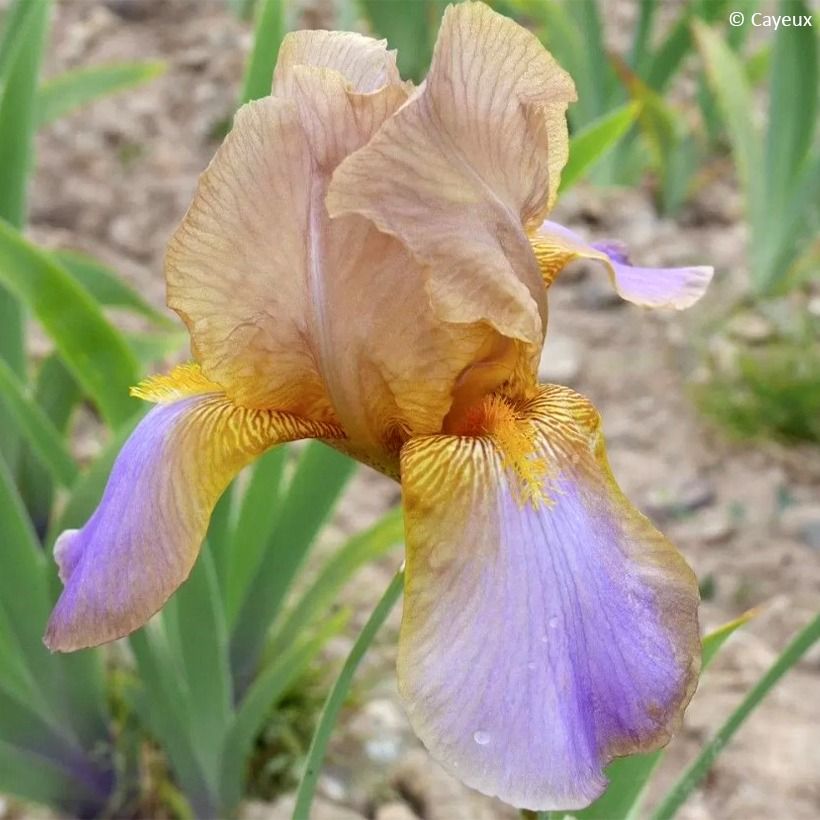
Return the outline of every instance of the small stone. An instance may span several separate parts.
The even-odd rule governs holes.
[[[570,386],[579,376],[582,364],[581,348],[569,337],[550,334],[547,339],[540,360],[538,373],[541,383],[556,383]]]
[[[750,311],[746,311],[735,315],[728,321],[727,328],[729,334],[735,338],[751,344],[759,344],[769,340],[774,336],[774,329],[772,325],[766,318]]]
[[[160,11],[160,7],[161,0],[105,0],[105,5],[113,12],[122,19],[134,22],[145,20]]]
[[[808,505],[795,505],[787,507],[782,513],[779,521],[780,527],[784,534],[801,542],[813,549],[820,550],[820,505],[806,504]]]
[[[392,779],[393,785],[415,805],[419,806],[426,820],[515,820],[519,817],[517,811],[497,801],[474,792],[447,773],[421,749],[409,751],[396,766]]]
[[[248,801],[241,806],[239,814],[239,820],[291,820],[295,804],[295,796],[289,795],[279,799],[274,803],[267,803],[260,801]],[[311,820],[365,820],[364,816],[358,812],[317,796],[314,800],[311,809],[310,816]]]
[[[378,808],[375,815],[375,820],[418,820],[417,816],[406,804],[398,802],[391,802]]]
[[[717,372],[725,376],[729,376],[734,375],[737,371],[741,348],[737,341],[722,335],[716,335],[709,342],[709,350],[714,367]]]
[[[399,706],[392,700],[386,698],[374,699],[366,704],[352,720],[348,728],[351,734],[362,743],[365,753],[370,760],[380,764],[388,764],[397,760],[403,751],[410,736],[407,721]]]
[[[696,518],[677,531],[677,535],[683,539],[710,545],[714,545],[724,543],[729,540],[736,530],[735,524],[724,510],[708,511],[703,515]]]
[[[697,477],[681,484],[675,488],[663,488],[649,492],[645,506],[646,512],[655,522],[684,517],[715,502],[717,496],[713,485],[708,481]]]

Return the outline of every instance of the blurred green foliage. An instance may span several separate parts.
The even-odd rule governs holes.
[[[791,444],[803,441],[810,441],[820,444],[820,341],[801,344],[783,340],[757,348],[752,347],[739,354],[736,375],[718,378],[696,388],[695,397],[704,412],[740,438],[773,438]]]

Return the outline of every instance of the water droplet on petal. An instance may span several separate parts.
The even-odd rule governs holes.
[[[559,621],[559,620],[558,616],[553,615],[549,620],[549,624],[550,628],[557,628]]]
[[[527,664],[527,668],[531,671],[533,671],[536,669],[536,665],[534,662],[530,662]]]
[[[485,731],[476,731],[473,736],[475,742],[480,745],[485,745],[489,744],[491,738],[489,733]]]

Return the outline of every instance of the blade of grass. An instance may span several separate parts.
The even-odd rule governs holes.
[[[58,724],[65,719],[64,695],[49,654],[42,643],[42,634],[50,609],[50,599],[47,588],[45,558],[5,463],[0,460],[0,519],[3,529],[3,537],[0,543],[0,606],[4,609],[7,621],[12,626],[22,659],[40,696],[40,701]]]
[[[232,632],[231,657],[237,692],[244,691],[261,656],[270,626],[279,612],[292,583],[308,552],[309,547],[339,498],[342,490],[353,473],[355,463],[347,457],[318,442],[309,442],[303,449],[288,489],[267,548],[245,594]]]
[[[283,480],[286,465],[291,449],[287,446],[279,446],[267,452],[253,465],[251,475],[241,501],[235,530],[232,538],[230,562],[227,568],[227,607],[230,623],[233,627],[245,591],[248,587],[260,563],[265,546],[270,541],[284,495]]]
[[[658,4],[657,0],[640,0],[640,9],[638,22],[633,39],[631,54],[631,65],[639,74],[643,72],[649,53],[649,46],[653,20]]]
[[[414,2],[396,3],[391,0],[360,0],[360,6],[370,23],[375,35],[387,38],[389,47],[398,51],[397,58],[399,69],[403,77],[408,78],[418,83],[424,78],[430,63],[435,36],[446,4],[443,0],[418,0]]]
[[[327,744],[347,695],[356,670],[384,622],[402,593],[404,580],[403,570],[396,574],[363,628],[329,694],[324,706],[310,746],[304,771],[298,789],[293,816],[293,820],[309,820],[311,806],[316,786],[322,767]]]
[[[107,322],[93,298],[60,266],[46,254],[40,251],[9,225],[0,221],[0,283],[16,294],[38,319],[54,342],[69,369],[100,409],[107,422],[115,428],[136,411],[137,402],[128,396],[128,389],[138,380],[138,367],[136,359],[128,348],[121,334]]]
[[[574,0],[566,6],[577,27],[585,47],[582,53],[586,64],[586,75],[592,81],[588,84],[587,92],[590,96],[590,104],[593,117],[597,118],[605,113],[612,104],[612,94],[614,83],[614,77],[607,58],[607,50],[598,8],[597,0]]]
[[[753,271],[753,283],[760,292],[767,274],[760,266],[759,259],[764,256],[770,233],[767,229],[768,213],[763,187],[763,176],[760,172],[763,159],[761,142],[752,122],[753,100],[743,64],[718,33],[696,21],[693,25],[698,46],[704,59],[708,81],[717,99],[732,147],[733,156],[744,196],[751,234]]]
[[[217,792],[219,788],[222,744],[232,716],[232,697],[226,625],[210,549],[205,545],[189,578],[176,593],[176,621],[183,673],[187,683],[188,705],[191,716],[191,739],[195,747],[200,749],[205,773],[211,792]]]
[[[727,0],[709,0],[704,4],[690,3],[683,4],[681,13],[661,43],[648,60],[645,70],[639,73],[656,93],[664,91],[679,69],[682,63],[691,51],[693,43],[691,29],[693,19],[699,18],[707,22],[711,22],[725,18],[727,11]]]
[[[635,820],[639,815],[642,799],[650,779],[666,752],[662,749],[653,752],[616,759],[607,768],[606,773],[609,783],[606,792],[588,808],[571,813],[576,820]],[[727,623],[705,636],[702,643],[702,673],[708,667],[720,649],[732,634],[756,615],[756,611],[752,610],[732,621]]]
[[[160,328],[170,330],[178,330],[178,324],[170,317],[162,314],[142,298],[137,292],[122,281],[118,274],[91,256],[71,250],[52,251],[53,258],[103,306],[129,310],[144,317]]]
[[[59,806],[69,809],[94,804],[96,796],[94,792],[78,780],[75,773],[56,763],[40,755],[29,752],[0,739],[0,792],[51,806]]]
[[[25,223],[28,178],[32,165],[35,113],[34,98],[50,19],[50,0],[34,3],[19,0],[9,11],[8,23],[3,42],[3,52],[14,52],[4,70],[5,80],[0,91],[0,217],[18,228]],[[0,279],[0,357],[6,361],[16,375],[23,378],[25,371],[25,332],[23,311],[15,295],[5,282]],[[0,442],[0,453],[12,466],[16,466],[19,444],[9,431]],[[4,411],[0,413],[0,429],[5,431],[10,428]]]
[[[775,33],[769,96],[769,114],[765,161],[765,178],[768,185],[767,198],[771,208],[776,214],[787,202],[795,176],[805,157],[817,128],[817,85],[818,81],[817,38],[815,30],[809,26],[783,26]],[[811,17],[805,3],[796,0],[784,0],[778,7],[783,14]]]
[[[37,372],[34,388],[34,400],[60,434],[65,435],[73,411],[82,398],[82,392],[57,353],[52,353],[43,360]],[[18,473],[18,487],[38,536],[43,539],[47,531],[52,511],[54,485],[49,472],[45,469],[30,448],[23,448]]]
[[[16,57],[17,51],[25,36],[25,28],[28,16],[32,9],[32,4],[23,0],[12,0],[2,19],[2,35],[0,35],[0,91],[3,86],[8,72]]]
[[[217,585],[217,593],[220,606],[225,618],[227,618],[227,594],[234,536],[233,519],[236,498],[238,494],[237,482],[233,481],[226,489],[215,505],[208,528],[206,542],[213,566]]]
[[[175,668],[161,639],[159,624],[151,623],[129,636],[129,643],[137,662],[140,681],[146,696],[141,700],[132,695],[132,701],[165,750],[178,782],[196,810],[196,816],[219,817],[218,797],[213,792],[200,757],[201,750],[195,749],[189,719],[189,704],[175,674]]]
[[[785,673],[789,671],[820,638],[820,614],[798,633],[771,667],[747,695],[689,767],[682,777],[668,793],[661,804],[652,815],[652,820],[670,820],[676,813],[713,765],[717,757],[740,727]]]
[[[641,107],[639,103],[632,102],[602,116],[590,123],[572,136],[568,161],[561,175],[560,191],[564,192],[574,184],[606,154],[628,130],[635,120]]]
[[[237,711],[236,718],[226,739],[223,757],[222,790],[223,805],[228,809],[237,805],[243,794],[246,767],[252,747],[275,703],[315,658],[330,638],[339,633],[348,621],[348,612],[339,612],[322,624],[317,633],[306,640],[292,643],[273,663],[268,664],[254,680]]]
[[[275,658],[295,642],[313,620],[324,615],[332,605],[338,591],[361,566],[381,556],[403,539],[404,529],[401,508],[389,512],[370,528],[352,537],[327,561],[314,581],[288,613],[281,625],[275,629],[266,653],[268,657]]]
[[[64,445],[62,437],[43,411],[26,394],[24,386],[6,362],[0,358],[0,404],[4,405],[20,437],[38,458],[43,466],[47,468],[53,481],[65,487],[70,487],[78,473],[78,468],[71,455]]]
[[[40,88],[36,98],[37,126],[42,127],[100,98],[147,82],[161,75],[165,70],[164,62],[149,62],[121,63],[100,66],[84,67],[68,71],[45,83]]]
[[[269,95],[271,91],[273,72],[282,40],[286,32],[284,13],[286,0],[259,0],[256,6],[255,27],[252,51],[246,65],[245,75],[243,81],[240,104]]]

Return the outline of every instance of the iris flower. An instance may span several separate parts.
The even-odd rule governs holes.
[[[47,646],[64,652],[116,639],[143,625],[189,575],[218,496],[240,469],[273,445],[314,437],[401,482],[406,526],[406,584],[398,663],[399,691],[415,731],[438,762],[466,784],[521,808],[564,809],[586,806],[605,790],[604,767],[612,757],[655,749],[667,742],[696,686],[699,664],[697,580],[679,553],[625,498],[608,468],[598,412],[586,398],[563,386],[538,384],[536,372],[547,324],[547,290],[560,270],[576,257],[600,261],[623,297],[640,305],[686,307],[701,296],[711,276],[710,268],[649,269],[632,266],[619,244],[591,244],[548,220],[568,151],[566,108],[575,98],[574,84],[532,34],[479,2],[446,10],[428,77],[417,89],[402,81],[386,44],[353,33],[293,32],[282,43],[271,96],[246,105],[201,180],[190,208],[169,244],[166,265],[168,302],[188,326],[195,362],[141,383],[133,394],[156,404],[123,446],[98,509],[82,529],[63,532],[55,549],[64,588],[47,629]]]

